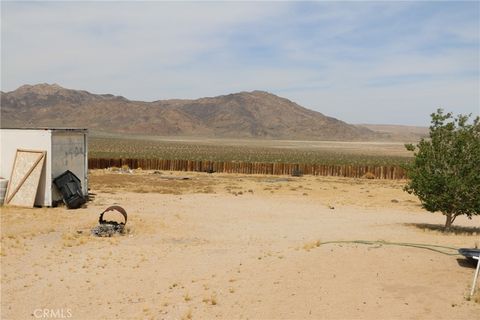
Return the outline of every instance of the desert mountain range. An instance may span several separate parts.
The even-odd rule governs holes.
[[[147,102],[129,100],[123,97],[109,94],[93,94],[87,91],[67,89],[55,84],[23,85],[12,92],[1,92],[1,124],[2,128],[13,127],[78,127],[87,128],[94,132],[122,133],[167,136],[183,136],[233,138],[252,138],[301,140],[389,140],[395,136],[387,131],[372,130],[364,126],[356,126],[305,108],[289,100],[264,91],[242,92],[214,97],[209,97],[192,100],[176,99]]]

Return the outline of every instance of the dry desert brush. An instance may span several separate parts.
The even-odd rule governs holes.
[[[480,120],[479,116],[470,122],[470,116],[460,115],[454,118],[451,113],[444,113],[442,109],[438,109],[436,113],[432,114],[429,138],[423,139],[416,145],[406,145],[407,149],[414,152],[414,161],[406,166],[409,180],[405,190],[418,196],[424,208],[431,212],[440,212],[446,216],[445,228],[449,229],[457,216],[464,215],[470,218],[474,215],[480,214]]]

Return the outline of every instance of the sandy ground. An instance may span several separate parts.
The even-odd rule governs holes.
[[[335,240],[380,240],[396,242],[423,243],[456,247],[472,247],[480,244],[480,219],[458,218],[456,229],[447,234],[436,229],[445,221],[442,215],[425,212],[414,197],[402,191],[403,182],[316,177],[286,177],[203,174],[199,173],[139,172],[132,174],[121,174],[98,170],[91,173],[90,184],[94,199],[84,208],[76,210],[61,208],[1,208],[1,319],[67,318],[76,319],[333,319],[479,319],[480,299],[467,300],[474,270],[459,257],[405,246],[322,243]],[[99,213],[112,204],[122,205],[129,212],[128,235],[109,238],[97,238],[90,235],[90,229],[96,225]],[[191,180],[178,180],[182,176],[189,176]]]

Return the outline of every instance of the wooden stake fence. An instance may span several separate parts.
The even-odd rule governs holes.
[[[90,169],[103,169],[111,167],[121,167],[125,165],[132,169],[141,168],[145,170],[186,171],[204,172],[211,171],[225,173],[254,174],[275,175],[292,175],[295,171],[299,171],[306,175],[333,176],[359,178],[368,173],[372,174],[377,179],[405,179],[406,175],[405,170],[399,166],[351,165],[332,165],[310,164],[277,163],[243,162],[206,161],[188,160],[141,159],[112,159],[88,158],[88,164]]]

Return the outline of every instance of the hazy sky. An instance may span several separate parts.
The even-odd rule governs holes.
[[[451,112],[480,114],[480,2],[195,2],[1,2],[1,89],[9,92],[24,84],[56,83],[68,88],[89,90],[94,93],[111,93],[133,99],[149,101],[170,98],[196,98],[242,91],[263,90],[288,98],[304,106],[352,123],[380,123],[428,125],[430,113],[440,106]]]

